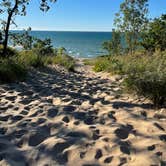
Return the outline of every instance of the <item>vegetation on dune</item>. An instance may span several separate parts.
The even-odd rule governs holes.
[[[68,70],[69,71],[74,71],[75,61],[72,57],[68,56],[63,50],[62,52],[62,48],[56,49],[52,47],[51,42],[48,38],[44,40],[37,40],[33,41],[32,49],[28,48],[27,50],[17,51],[14,49],[9,47],[7,48],[8,58],[1,57],[0,61],[0,65],[1,63],[0,70],[0,81],[1,83],[8,82],[12,82],[18,80],[22,80],[26,78],[26,74],[29,69],[33,67],[34,68],[38,68],[45,67],[49,65],[58,65],[62,66]],[[27,39],[23,39],[20,45],[22,46],[25,44],[26,40]],[[3,46],[0,47],[0,52],[3,51]]]
[[[25,66],[20,63],[16,62],[15,60],[11,58],[12,59],[0,59],[0,83],[12,82],[17,80],[21,80],[25,79],[27,72],[26,68],[25,67]]]
[[[125,75],[124,84],[128,90],[147,97],[152,100],[155,106],[158,107],[162,106],[166,101],[166,14],[160,15],[162,16],[149,21],[147,16],[148,12],[148,0],[124,0],[120,6],[120,9],[115,18],[115,28],[112,32],[112,39],[103,43],[103,48],[108,51],[108,55],[89,60],[84,60],[85,64],[92,65],[95,72],[105,71],[113,74]],[[31,29],[24,30],[24,32],[20,34],[15,33],[11,35],[11,38],[13,45],[18,45],[22,47],[23,51],[16,51],[15,49],[8,47],[9,29],[11,24],[14,24],[13,19],[18,15],[26,15],[26,7],[28,4],[29,0],[17,0],[13,1],[9,0],[4,0],[1,2],[0,13],[5,15],[7,20],[2,20],[1,23],[2,30],[0,32],[0,82],[11,82],[17,80],[21,80],[25,78],[27,72],[31,67],[38,68],[50,65],[60,65],[64,67],[69,71],[73,71],[74,69],[75,62],[73,58],[67,55],[65,48],[54,49],[50,39],[41,40],[33,38],[30,34]],[[56,0],[51,1],[49,0],[41,0],[40,10],[45,11],[49,10],[48,1],[55,2]]]
[[[84,64],[92,65],[95,72],[100,72],[102,71],[109,72],[112,74],[116,74],[125,75],[124,84],[128,92],[134,92],[137,94],[147,97],[153,101],[155,107],[159,107],[165,104],[166,100],[166,15],[164,14],[160,17],[149,21],[147,18],[148,8],[147,0],[139,0],[133,1],[129,0],[125,0],[120,6],[120,10],[115,19],[115,24],[117,28],[113,30],[111,40],[104,43],[102,47],[108,51],[108,55],[96,58],[92,60],[86,60]]]
[[[112,74],[117,74],[124,75],[124,81],[125,89],[129,92],[133,92],[137,94],[142,95],[152,100],[155,106],[155,107],[159,107],[163,105],[166,101],[166,52],[157,52],[153,53],[154,54],[150,56],[147,54],[138,54],[138,53],[134,55],[116,56],[107,56],[99,57],[93,60],[88,60],[90,61],[85,63],[93,66],[94,71],[99,72],[103,71],[105,72],[109,72]]]

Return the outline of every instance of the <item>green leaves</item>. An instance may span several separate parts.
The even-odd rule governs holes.
[[[147,21],[148,21],[147,17],[148,9],[147,10],[148,3],[147,5],[148,0],[126,0],[120,5],[120,9],[119,13],[117,13],[115,18],[114,23],[117,27],[119,31],[125,33],[125,41],[127,48],[130,52],[132,54],[137,49],[140,36],[139,34],[146,28]]]
[[[103,44],[103,48],[108,51],[109,54],[112,55],[120,55],[122,50],[121,37],[121,33],[117,31],[116,32],[114,28],[112,32],[112,37],[111,41],[104,42]]]
[[[155,51],[155,49],[158,49],[162,51],[166,49],[166,14],[163,14],[161,17],[157,18],[154,19],[154,20],[150,22],[148,26],[148,30],[143,33],[142,36],[142,40],[141,44],[146,50],[151,51]]]

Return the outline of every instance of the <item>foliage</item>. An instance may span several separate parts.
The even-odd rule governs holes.
[[[157,18],[156,18],[151,22],[150,22],[148,26],[148,30],[144,32],[142,36],[142,40],[141,44],[146,50],[151,51],[155,51],[157,49],[161,51],[164,51],[166,48],[166,14],[163,14],[161,17]]]
[[[59,48],[57,51],[57,55],[61,55],[59,56],[63,55],[62,56],[66,54],[66,49],[63,47]]]
[[[51,40],[49,39],[42,40],[40,39],[36,39],[36,41],[33,46],[33,50],[35,54],[39,56],[54,55],[56,54],[56,50],[54,50],[52,45],[51,44]]]
[[[29,50],[32,49],[33,40],[34,40],[32,36],[29,34],[31,30],[31,28],[27,28],[29,29],[23,31],[23,33],[12,33],[11,36],[11,41],[12,39],[13,46],[18,46],[16,45],[23,46],[21,47],[25,50]]]
[[[27,71],[26,73],[26,68],[21,64],[17,62],[12,59],[0,59],[0,83],[12,82],[17,80],[21,80],[25,79],[26,75]]]
[[[151,99],[156,107],[160,107],[161,106],[166,102],[166,54],[158,53],[155,55],[152,56],[154,57],[149,57],[145,59],[145,56],[139,63],[137,62],[134,63],[136,64],[130,65],[130,68],[128,68],[128,76],[125,81],[126,84],[125,84],[128,88],[128,89],[136,91],[138,94],[143,95]],[[144,62],[145,63],[141,64],[143,60]]]
[[[41,67],[45,66],[44,65],[44,62],[42,57],[37,55],[31,50],[29,51],[21,51],[20,54],[16,57],[17,61],[27,67],[27,68],[32,67],[36,68]]]
[[[137,48],[139,43],[140,37],[140,35],[139,35],[146,27],[148,21],[147,17],[148,7],[148,3],[147,5],[148,0],[125,0],[120,6],[120,11],[116,15],[115,21],[115,25],[118,27],[119,31],[124,33],[125,35],[125,44],[127,47],[127,49],[130,53],[131,55]]]
[[[2,0],[4,1],[0,2],[0,14],[2,14],[6,17],[5,19],[0,21],[1,27],[1,32],[3,39],[2,38],[3,42],[2,40],[3,47],[3,51],[2,55],[5,56],[6,56],[7,46],[8,46],[9,30],[11,24],[15,24],[16,25],[15,21],[14,23],[14,18],[19,15],[21,16],[25,16],[26,14],[26,8],[30,1],[31,0]],[[49,3],[47,2],[56,2],[56,0],[40,0],[40,9],[45,12],[49,10]]]
[[[58,64],[64,67],[68,70],[70,71],[74,71],[75,62],[73,58],[69,56],[65,55],[66,56],[58,56],[55,58],[54,59],[53,63],[56,64]]]
[[[93,66],[95,65],[95,60],[97,59],[91,58],[92,59],[89,58],[87,59],[83,59],[83,61],[84,65],[88,65]]]
[[[97,72],[103,71],[108,72],[112,74],[116,74],[125,75],[125,81],[124,85],[128,90],[144,96],[147,97],[152,100],[155,106],[158,107],[162,105],[166,102],[166,52],[156,52],[152,55],[151,56],[147,55],[146,54],[141,52],[137,52],[137,53],[133,55],[115,56],[107,56],[95,58],[93,61],[89,61],[89,65],[90,64],[94,65],[93,69]]]
[[[62,66],[68,70],[70,71],[74,71],[75,62],[73,58],[67,55],[56,55],[58,56],[54,55],[46,55],[40,56],[36,54],[35,54],[33,50],[29,50],[31,51],[21,51],[19,55],[16,57],[17,61],[25,66],[27,67],[25,68],[36,67],[34,68],[44,67],[50,65],[58,65]]]
[[[120,32],[116,31],[115,30],[114,28],[112,32],[112,37],[111,41],[108,41],[103,43],[103,48],[108,51],[109,55],[120,55],[121,53],[122,48],[121,43],[121,36]]]
[[[13,56],[18,54],[18,52],[14,49],[10,47],[7,47],[7,50],[6,55],[9,56]],[[3,53],[3,45],[0,45],[0,57]]]
[[[96,61],[93,69],[95,70],[93,71],[99,72],[104,71],[108,71],[108,67],[110,63],[109,59],[107,58],[100,58],[96,59]]]

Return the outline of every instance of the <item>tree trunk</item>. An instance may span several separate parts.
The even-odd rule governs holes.
[[[2,54],[5,58],[7,53],[7,49],[9,34],[9,30],[11,21],[13,14],[17,8],[18,6],[18,0],[15,0],[15,4],[12,10],[9,12],[7,22],[5,29],[5,38],[3,44],[3,54]]]

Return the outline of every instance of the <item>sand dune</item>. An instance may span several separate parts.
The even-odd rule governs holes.
[[[129,95],[121,94],[121,90],[119,85],[121,81],[121,77],[108,78],[108,74],[94,73],[87,67],[78,61],[77,72],[73,73],[69,73],[60,69],[44,69],[40,71],[32,71],[25,82],[4,85],[0,85],[0,166],[51,166],[58,165],[74,166],[123,166],[162,166],[166,165],[166,109],[154,110],[150,102],[140,98],[135,97],[130,97]]]

